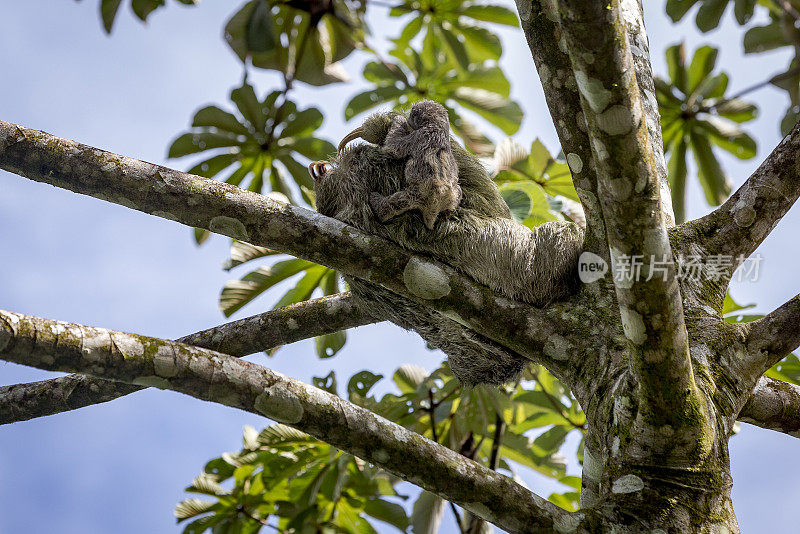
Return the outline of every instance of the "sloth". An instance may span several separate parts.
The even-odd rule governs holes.
[[[447,111],[442,105],[432,101],[423,100],[413,105],[407,119],[403,114],[393,116],[388,133],[382,145],[384,152],[396,158],[406,158],[403,188],[389,196],[384,196],[377,192],[371,192],[368,202],[379,220],[383,223],[412,209],[420,210],[425,226],[432,231],[440,212],[456,209],[463,194],[458,183],[458,168],[450,146],[449,121]]]
[[[409,250],[438,259],[506,297],[540,307],[573,294],[578,288],[577,265],[583,241],[583,229],[571,222],[548,222],[532,230],[514,221],[498,189],[480,162],[453,140],[448,140],[458,168],[458,184],[462,192],[461,201],[455,209],[442,212],[436,225],[431,229],[426,226],[421,211],[409,210],[383,223],[368,203],[372,191],[388,197],[404,189],[405,161],[389,153],[383,147],[397,112],[373,115],[343,139],[336,160],[311,163],[309,170],[315,182],[316,206],[320,213],[392,241]],[[345,277],[353,293],[379,318],[388,319],[404,328],[416,330],[429,344],[447,353],[451,369],[463,384],[472,385],[482,383],[501,384],[517,378],[527,361],[523,357],[424,306],[402,297],[368,281]],[[345,145],[359,137],[372,144]]]

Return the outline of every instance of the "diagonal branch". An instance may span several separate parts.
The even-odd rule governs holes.
[[[511,532],[551,532],[580,522],[588,513],[570,514],[524,488],[512,480],[463,457],[457,453],[338,397],[260,366],[209,350],[169,341],[0,311],[0,358],[48,370],[79,372],[107,379],[177,391],[204,400],[215,402],[265,416],[292,426],[458,504],[479,516]]]
[[[759,380],[751,396],[739,414],[738,420],[763,428],[784,433],[800,438],[800,386],[762,376]]]
[[[299,303],[228,323],[181,338],[176,341],[240,357],[271,349],[278,346],[333,332],[376,322],[358,303],[349,292]],[[138,386],[79,375],[72,375],[43,381],[0,387],[0,425],[46,416],[107,402],[145,388]]]
[[[697,243],[707,255],[727,255],[734,260],[727,270],[728,278],[745,258],[754,252],[792,206],[800,194],[800,122],[790,132],[739,189],[724,203],[713,212],[699,219],[683,225],[680,230],[686,241]]]
[[[570,362],[544,357],[544,350],[548,337],[576,331],[581,326],[564,315],[558,304],[542,309],[501,298],[491,290],[441,263],[412,253],[391,242],[304,208],[289,205],[237,187],[107,152],[48,134],[0,121],[0,168],[39,181],[112,202],[194,227],[203,228],[257,245],[263,246],[333,268],[343,273],[376,283],[395,293],[450,317],[523,356],[543,364],[567,369]]]
[[[693,395],[686,393],[696,391],[688,347],[681,297],[666,229],[667,223],[660,197],[658,168],[654,156],[660,149],[650,136],[637,80],[632,49],[621,9],[630,9],[630,0],[608,2],[579,0],[562,0],[559,4],[563,31],[586,119],[598,176],[600,198],[611,254],[615,286],[625,335],[629,342],[633,371],[639,387],[644,419],[652,424],[675,424],[677,419],[687,424],[697,424],[694,419],[682,417],[692,408]],[[644,51],[636,50],[637,56],[644,56]]]
[[[759,320],[747,324],[748,330],[746,342],[747,356],[744,361],[742,372],[746,373],[754,380],[794,350],[800,346],[800,295],[797,295]]]

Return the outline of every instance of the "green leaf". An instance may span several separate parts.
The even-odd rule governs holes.
[[[377,374],[364,370],[353,375],[349,381],[347,386],[349,399],[357,395],[361,397],[367,397],[370,390],[375,384],[383,378],[383,375]]]
[[[666,58],[670,80],[680,91],[687,95],[689,93],[687,85],[687,75],[685,63],[685,47],[682,42],[678,45],[674,45],[668,48],[666,52]]]
[[[345,108],[344,115],[345,119],[349,120],[358,115],[377,106],[393,100],[403,95],[405,90],[393,86],[380,87],[360,93],[353,97],[347,104]]]
[[[455,90],[453,98],[460,104],[481,116],[508,135],[515,133],[519,129],[523,114],[521,107],[515,102],[509,101],[500,95],[481,89],[463,87]]]
[[[708,133],[709,137],[714,144],[725,150],[740,159],[752,159],[756,154],[756,142],[748,135],[741,130],[736,124],[721,118],[713,116],[709,116],[702,120],[697,120],[695,123],[698,128]]]
[[[230,253],[230,258],[223,263],[223,269],[227,270],[257,258],[278,254],[276,251],[259,246],[254,245],[241,241],[234,241],[231,246]]]
[[[317,388],[325,390],[334,395],[338,395],[337,390],[337,382],[335,374],[336,372],[332,371],[324,377],[312,377],[312,384]]]
[[[393,376],[393,380],[402,393],[413,393],[417,388],[428,376],[428,372],[424,369],[416,365],[410,364],[405,364],[398,368]]]
[[[253,52],[265,52],[273,49],[277,45],[276,41],[275,30],[269,4],[266,0],[256,0],[254,8],[248,22],[246,32],[246,38],[247,48]]]
[[[230,134],[215,133],[209,132],[201,132],[197,133],[187,133],[180,136],[174,140],[169,149],[168,154],[168,158],[177,158],[215,148],[230,147],[241,146],[243,144],[237,137]]]
[[[726,8],[729,0],[704,0],[703,3],[698,10],[695,21],[698,28],[704,33],[705,33],[715,28],[719,25],[720,19]]]
[[[715,206],[721,204],[731,192],[731,185],[712,150],[708,138],[704,135],[691,129],[689,136],[693,154],[698,167],[698,171],[700,182],[709,205]]]
[[[737,98],[727,99],[722,103],[716,106],[715,109],[719,115],[738,123],[746,122],[755,119],[758,115],[758,108],[754,105]]]
[[[750,19],[753,16],[754,10],[757,0],[735,0],[734,9],[734,14],[738,24],[745,25]]]
[[[287,124],[281,132],[280,137],[283,138],[308,136],[322,125],[323,119],[322,113],[317,108],[308,108],[304,110],[290,115],[287,119]]]
[[[704,79],[714,70],[718,53],[718,50],[710,46],[704,46],[697,49],[691,61],[688,71],[687,88],[689,93],[693,93]]]
[[[223,110],[216,106],[207,106],[197,111],[194,116],[192,126],[195,127],[214,127],[226,132],[237,134],[250,135],[250,130],[244,125],[232,114]]]
[[[461,15],[482,21],[511,26],[518,26],[518,22],[516,14],[511,10],[503,6],[497,5],[473,5],[468,6],[461,11]]]
[[[438,531],[441,524],[444,508],[444,500],[437,496],[429,492],[422,490],[413,506],[410,522],[412,531],[416,534],[434,534]]]
[[[214,502],[197,499],[188,499],[179,503],[176,507],[174,513],[177,519],[180,521],[208,512],[214,509],[216,505]]]
[[[245,82],[242,86],[231,91],[230,98],[244,118],[252,125],[256,132],[264,132],[267,118],[264,112],[267,106],[262,106],[258,99],[252,86]]]
[[[318,357],[323,359],[332,357],[346,344],[346,335],[345,331],[338,331],[336,332],[315,337],[315,346]]]
[[[668,164],[668,176],[676,222],[680,223],[685,221],[685,216],[687,167],[686,158],[687,144],[681,135],[671,146]]]
[[[270,266],[266,266],[249,273],[240,280],[228,281],[221,292],[219,305],[222,312],[228,317],[262,293],[276,284],[302,271],[319,267],[312,263],[301,259],[292,259],[278,262]]]
[[[197,164],[186,172],[211,179],[223,170],[233,164],[238,159],[238,155],[234,153],[223,153],[212,157]]]
[[[367,500],[364,506],[364,513],[374,518],[394,526],[402,532],[406,532],[409,525],[409,519],[404,509],[401,505],[381,499]]]
[[[466,69],[470,66],[470,61],[464,44],[458,40],[457,36],[452,32],[437,25],[434,27],[437,33],[442,37],[442,41],[449,51],[451,55],[462,69]]]
[[[120,5],[123,0],[102,0],[100,7],[101,17],[105,31],[110,34]]]
[[[319,285],[322,279],[327,273],[329,269],[323,266],[315,265],[306,269],[306,273],[294,287],[285,293],[273,308],[276,309],[291,304],[308,300]]]
[[[743,40],[744,54],[759,53],[785,46],[791,45],[791,41],[787,40],[780,25],[777,21],[775,21],[765,26],[756,26],[749,29],[745,34]]]
[[[667,0],[665,9],[666,13],[671,19],[673,22],[677,22],[682,19],[686,12],[698,2],[698,0]]]

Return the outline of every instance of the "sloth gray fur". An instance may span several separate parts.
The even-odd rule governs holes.
[[[531,230],[514,221],[496,186],[478,160],[452,140],[451,149],[458,166],[458,178],[463,197],[456,209],[442,213],[431,231],[424,225],[420,211],[408,211],[384,224],[380,222],[369,205],[369,196],[372,191],[387,197],[403,189],[405,161],[389,154],[381,148],[396,112],[370,116],[362,126],[344,139],[340,148],[349,140],[360,137],[375,145],[361,144],[341,150],[333,168],[326,172],[312,164],[318,212],[388,239],[414,252],[430,255],[508,297],[541,307],[574,292],[578,286],[577,261],[582,247],[583,230],[572,222],[550,222]],[[369,282],[346,277],[353,293],[375,311],[377,317],[387,317],[401,327],[415,330],[427,341],[447,354],[453,373],[465,384],[489,383],[502,384],[518,377],[526,361],[519,355],[500,345],[425,307]]]
[[[407,119],[403,114],[396,114],[392,119],[390,128],[382,146],[385,153],[396,158],[406,158],[403,188],[387,197],[373,191],[369,197],[370,205],[380,221],[385,222],[412,209],[417,209],[421,212],[424,224],[431,231],[441,211],[455,210],[463,196],[458,181],[458,167],[450,147],[449,121],[446,109],[442,105],[435,102],[424,100],[413,105]]]

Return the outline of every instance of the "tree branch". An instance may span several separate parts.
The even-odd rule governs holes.
[[[784,433],[800,438],[800,387],[789,383],[762,376],[759,380],[750,398],[739,413],[738,420],[763,428]]]
[[[566,316],[561,302],[542,310],[501,297],[489,289],[439,262],[412,253],[391,242],[301,207],[293,206],[230,185],[107,152],[48,134],[0,121],[0,168],[39,181],[112,202],[144,212],[283,252],[333,268],[343,273],[376,283],[395,293],[435,310],[538,363],[567,369],[569,362],[546,358],[545,345],[552,336],[579,331],[582,325]]]
[[[579,96],[572,72],[569,56],[558,47],[561,31],[557,12],[550,7],[548,0],[518,0],[517,5],[520,21],[539,75],[548,107],[562,148],[572,173],[574,183],[586,216],[585,250],[595,253],[608,260],[608,250],[601,208],[598,197],[597,178]]]
[[[708,255],[726,254],[734,260],[727,270],[727,280],[744,259],[755,251],[795,202],[800,194],[800,123],[791,131],[738,190],[713,212],[697,220],[684,224],[680,229],[683,241],[695,243]]]
[[[181,338],[176,341],[240,357],[271,349],[278,346],[337,331],[377,322],[359,306],[351,293],[343,293],[295,304],[228,323]],[[0,425],[46,416],[107,402],[145,388],[137,386],[78,375],[72,375],[43,381],[0,387]]]
[[[260,366],[222,354],[180,343],[0,311],[0,357],[6,360],[47,370],[79,372],[107,379],[177,391],[204,400],[215,402],[265,416],[303,431],[458,504],[485,519],[511,532],[550,532],[578,524],[588,512],[571,514],[523,488],[512,480],[462,457],[457,453],[338,397]]]
[[[800,296],[799,294],[759,320],[747,324],[748,330],[746,342],[747,356],[744,362],[742,371],[749,374],[753,380],[760,376],[776,363],[800,346]]]
[[[683,417],[692,407],[692,395],[686,393],[696,391],[689,352],[681,297],[666,229],[667,223],[661,200],[656,152],[662,150],[651,137],[637,80],[632,49],[623,17],[632,6],[630,0],[607,2],[579,0],[562,0],[559,4],[566,44],[581,98],[598,175],[600,200],[610,247],[616,292],[624,331],[629,343],[633,372],[639,386],[642,414],[651,425],[674,424],[678,418],[686,424],[696,424],[695,419]],[[644,51],[636,49],[637,61],[648,61]]]

